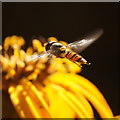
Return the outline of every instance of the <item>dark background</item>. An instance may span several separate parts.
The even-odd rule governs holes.
[[[64,40],[68,42],[74,41],[82,35],[93,30],[97,28],[104,28],[104,33],[101,38],[92,45],[81,54],[93,65],[89,66],[83,66],[83,70],[80,74],[87,78],[97,86],[101,91],[107,100],[114,114],[115,115],[120,114],[120,108],[119,89],[118,56],[118,29],[119,24],[118,23],[118,3],[3,3],[3,7],[2,11],[3,13],[2,17],[3,27],[2,25],[3,31],[3,40],[7,36],[15,35],[19,35],[24,37],[27,42],[29,42],[33,36],[37,36],[42,35],[46,37],[46,38],[52,36],[56,37],[60,40]]]

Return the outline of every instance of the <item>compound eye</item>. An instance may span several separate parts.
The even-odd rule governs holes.
[[[51,45],[54,43],[57,43],[54,41],[52,41],[48,43],[45,47],[46,51],[49,50],[50,50]]]
[[[54,48],[61,48],[63,45],[60,43],[56,43],[52,46],[54,46]]]

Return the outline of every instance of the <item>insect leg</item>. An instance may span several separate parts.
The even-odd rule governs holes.
[[[52,57],[54,55],[50,54],[48,56],[48,62]]]
[[[74,61],[74,63],[80,67],[82,67],[82,66],[78,64],[78,63]]]

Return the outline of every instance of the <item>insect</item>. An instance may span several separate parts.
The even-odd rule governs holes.
[[[41,59],[45,57],[48,57],[49,60],[52,56],[55,56],[61,58],[66,58],[75,63],[79,66],[81,65],[79,64],[85,64],[90,65],[90,63],[89,63],[80,55],[78,54],[80,53],[91,44],[95,41],[102,35],[103,31],[102,29],[98,29],[90,33],[85,35],[79,39],[80,40],[74,42],[67,45],[66,46],[60,43],[54,41],[48,42],[46,46],[45,45],[46,51],[44,52],[39,54],[33,55],[30,56],[30,60]]]

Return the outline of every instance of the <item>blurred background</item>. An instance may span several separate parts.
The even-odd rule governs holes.
[[[120,93],[119,84],[119,80],[118,59],[119,55],[118,50],[118,45],[119,41],[118,36],[118,25],[119,27],[118,20],[118,3],[69,3],[42,3],[23,3],[17,2],[19,3],[2,3],[2,34],[3,39],[8,36],[15,35],[19,35],[23,37],[26,41],[27,46],[29,42],[34,36],[38,37],[42,35],[47,38],[53,36],[58,38],[58,40],[63,40],[69,43],[74,41],[83,35],[94,30],[98,28],[103,28],[104,34],[100,37],[98,41],[97,41],[89,47],[83,52],[82,51],[81,55],[93,64],[89,66],[84,65],[81,73],[79,74],[87,78],[98,87],[105,97],[109,104],[114,114],[115,115],[120,114],[120,109],[119,105],[120,101],[119,97]],[[3,103],[3,109],[5,106]]]

